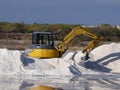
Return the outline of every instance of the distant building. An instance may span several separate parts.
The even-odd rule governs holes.
[[[117,28],[120,29],[120,25],[117,25]]]
[[[96,25],[91,25],[81,24],[82,27],[88,27],[89,28],[96,27]]]
[[[100,25],[91,25],[81,24],[80,26],[87,28],[93,28],[98,26]],[[115,28],[115,27],[119,29],[120,29],[120,25],[109,25],[114,28]]]

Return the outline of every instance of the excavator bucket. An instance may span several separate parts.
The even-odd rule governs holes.
[[[86,61],[91,57],[87,56],[85,56],[81,57],[82,60]]]
[[[80,58],[84,61],[86,61],[90,58],[88,53],[85,54],[85,55]]]

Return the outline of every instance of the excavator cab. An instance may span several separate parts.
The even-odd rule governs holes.
[[[54,48],[54,44],[53,33],[51,32],[33,32],[32,35],[32,43],[29,47],[30,51],[29,49],[28,56],[36,58],[51,58],[58,57],[59,56],[57,51],[55,47]]]
[[[54,46],[53,34],[50,32],[33,32],[32,37],[32,46],[34,44],[38,46]]]

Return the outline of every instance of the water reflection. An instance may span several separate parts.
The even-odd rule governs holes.
[[[43,76],[22,76],[6,77],[0,77],[0,90],[28,90],[33,87],[36,86],[42,85],[49,86],[57,88],[61,88],[60,87],[65,90],[98,90],[96,89],[100,90],[104,90],[102,89],[109,90],[120,90],[120,76],[119,74],[117,75],[84,75],[73,77],[61,77],[63,76],[59,77],[55,76],[51,77],[45,76],[41,77]]]

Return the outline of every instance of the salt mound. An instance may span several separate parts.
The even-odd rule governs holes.
[[[22,73],[22,74],[29,75],[58,75],[62,76],[66,75],[69,76],[76,75],[80,75],[80,71],[79,73],[75,67],[74,69],[74,65],[73,67],[69,62],[65,62],[67,61],[61,59],[61,58],[46,59],[38,59],[25,57],[22,62],[23,62],[23,66],[24,70]]]
[[[21,56],[20,58],[21,54],[21,52],[17,50],[14,51],[5,49],[0,49],[0,74],[7,74],[5,73],[10,74],[16,74],[20,71],[22,64],[20,60]]]
[[[120,68],[119,70],[120,64],[120,44],[115,43],[109,44],[102,45],[98,47],[91,52],[93,57],[92,61],[93,59],[96,63],[108,68],[112,70],[110,71],[113,72],[120,73]]]
[[[9,75],[7,74],[26,75],[59,75],[59,76],[63,75],[74,76],[72,75],[90,74],[95,74],[103,72],[108,73],[112,72],[116,73],[120,73],[120,68],[119,70],[120,64],[120,44],[115,43],[109,44],[102,45],[93,50],[90,54],[90,58],[88,61],[84,61],[80,58],[85,55],[80,51],[72,52],[67,51],[63,56],[62,58],[43,59],[38,59],[34,58],[24,57],[24,53],[22,51],[14,50],[0,49],[0,75],[5,74]]]
[[[70,63],[60,58],[44,59],[40,59],[32,58],[24,57],[24,53],[20,52],[22,51],[14,50],[15,51],[4,49],[0,49],[0,75],[11,75],[9,74],[14,75],[12,74],[18,75],[22,75],[20,74],[25,75],[61,75],[59,76],[64,75],[70,76],[75,75],[80,75],[81,73],[74,67],[73,63]]]

